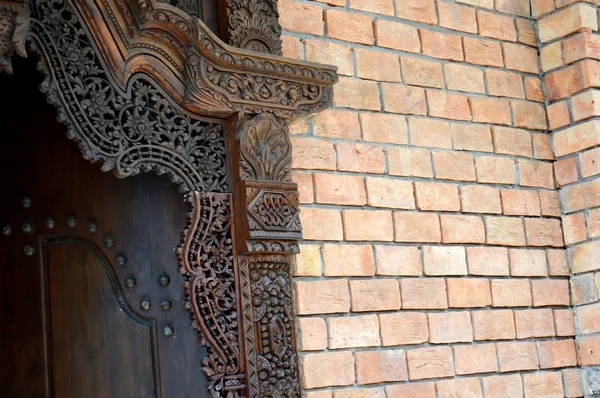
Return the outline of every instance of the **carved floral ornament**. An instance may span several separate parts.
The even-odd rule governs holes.
[[[10,74],[12,54],[25,55],[25,41],[38,57],[38,68],[46,77],[40,88],[58,109],[58,119],[66,125],[68,137],[78,142],[85,159],[102,162],[103,171],[111,170],[120,178],[151,170],[169,176],[186,195],[190,210],[177,254],[191,320],[209,354],[202,363],[212,397],[300,397],[296,352],[290,268],[301,237],[297,185],[291,181],[291,145],[288,135],[288,122],[299,116],[325,109],[331,104],[333,84],[337,81],[336,68],[282,58],[276,0],[224,0],[228,24],[226,38],[239,49],[223,43],[196,17],[184,12],[196,2],[189,0],[172,2],[182,9],[153,0],[40,0],[33,2],[0,0],[0,70]]]

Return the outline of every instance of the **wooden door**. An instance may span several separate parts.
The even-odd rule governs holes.
[[[55,120],[57,113],[38,90],[39,80],[31,63],[16,66],[14,78],[0,77],[1,92],[12,92],[10,96],[0,95],[0,173],[1,177],[0,220],[2,231],[0,238],[0,396],[6,398],[52,397],[57,398],[94,398],[201,397],[206,395],[206,382],[199,364],[206,352],[198,343],[183,301],[182,277],[178,274],[174,249],[179,242],[186,211],[182,197],[168,179],[149,173],[122,180],[83,159],[76,144],[65,137],[66,128]]]

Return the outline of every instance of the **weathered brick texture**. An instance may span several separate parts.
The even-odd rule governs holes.
[[[600,61],[597,2],[581,0],[280,0],[285,56],[338,65],[340,78],[334,93],[332,109],[292,124],[293,178],[299,185],[304,239],[294,272],[302,381],[308,398],[579,397],[596,393],[590,377],[600,363],[600,104]]]

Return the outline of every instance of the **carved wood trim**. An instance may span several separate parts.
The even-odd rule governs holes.
[[[38,0],[30,10],[25,2],[0,0],[0,70],[10,73],[13,52],[23,56],[26,37],[32,50],[39,56],[39,68],[47,77],[40,88],[58,109],[58,119],[67,125],[68,137],[77,141],[86,160],[101,161],[103,170],[125,177],[151,170],[168,175],[187,195],[190,211],[177,253],[180,273],[184,276],[188,310],[201,343],[208,348],[209,355],[202,363],[213,397],[300,396],[295,342],[290,268],[301,237],[297,185],[291,181],[291,147],[287,125],[296,117],[329,107],[337,77],[335,68],[248,50],[281,54],[281,41],[275,0],[227,0],[228,40],[244,49],[232,47],[220,41],[203,23],[175,7],[152,0]],[[233,214],[238,215],[234,229]]]

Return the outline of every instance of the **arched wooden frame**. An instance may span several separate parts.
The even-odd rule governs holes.
[[[39,68],[46,77],[41,89],[58,109],[59,119],[68,126],[68,137],[77,141],[86,159],[103,162],[103,171],[111,170],[121,178],[150,170],[169,175],[185,194],[191,209],[177,254],[180,271],[186,279],[186,295],[192,322],[209,354],[202,364],[214,397],[272,397],[300,395],[296,351],[290,269],[301,236],[297,186],[290,178],[291,150],[287,126],[294,118],[324,109],[331,104],[333,84],[337,81],[336,68],[282,58],[276,0],[220,0],[221,12],[227,22],[223,35],[234,47],[225,44],[198,19],[177,8],[154,0],[36,0],[0,0],[0,70],[12,73],[11,58],[14,52],[26,57],[26,41],[39,57]]]

